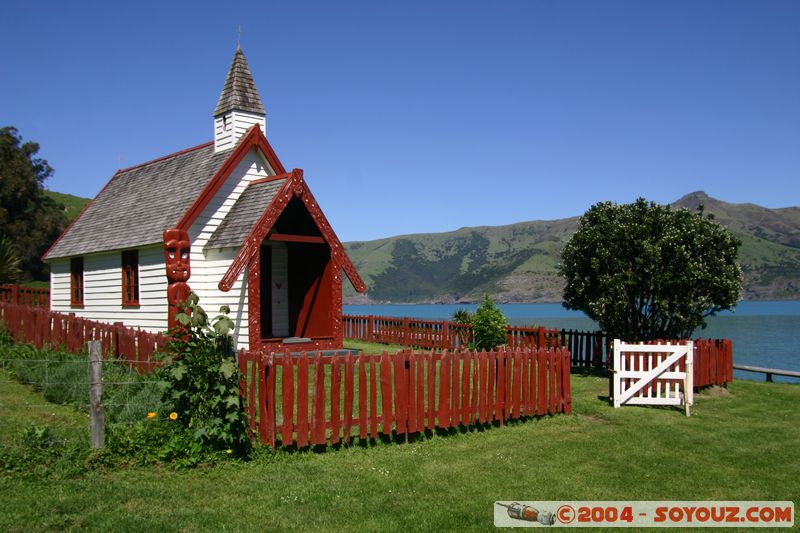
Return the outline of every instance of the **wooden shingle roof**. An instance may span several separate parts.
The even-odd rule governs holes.
[[[286,179],[277,179],[265,182],[252,184],[248,186],[233,206],[223,221],[207,242],[204,248],[240,247],[251,230],[284,183]]]
[[[243,53],[241,49],[237,49],[227,76],[213,115],[216,117],[233,110],[249,112],[264,115],[266,114],[262,101],[254,83],[253,78]]]
[[[145,245],[161,243],[164,229],[174,227],[224,162],[231,155],[230,151],[214,153],[214,146],[212,142],[133,167],[118,171],[82,213],[45,254],[43,260],[137,247]]]

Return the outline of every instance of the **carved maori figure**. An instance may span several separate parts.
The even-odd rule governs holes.
[[[169,309],[168,322],[169,331],[178,325],[175,319],[179,304],[185,302],[191,291],[187,282],[190,277],[190,243],[187,230],[169,229],[164,231],[163,235],[166,270],[168,285],[167,293]]]

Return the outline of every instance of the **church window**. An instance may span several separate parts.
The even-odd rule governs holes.
[[[83,307],[84,303],[84,264],[83,257],[70,258],[70,305],[73,307]]]
[[[138,263],[138,250],[122,251],[122,306],[139,306],[139,286]]]

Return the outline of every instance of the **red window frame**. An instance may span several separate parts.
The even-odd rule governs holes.
[[[123,307],[139,307],[139,295],[138,250],[128,250],[122,252],[121,257],[122,283],[122,303]]]
[[[70,307],[83,308],[84,304],[84,257],[75,257],[70,259]]]

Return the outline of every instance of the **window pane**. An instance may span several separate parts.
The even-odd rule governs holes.
[[[123,304],[137,304],[139,295],[138,268],[138,250],[131,250],[122,252],[122,290]]]
[[[84,300],[83,275],[83,258],[81,257],[70,259],[70,300],[72,305],[82,305]]]

